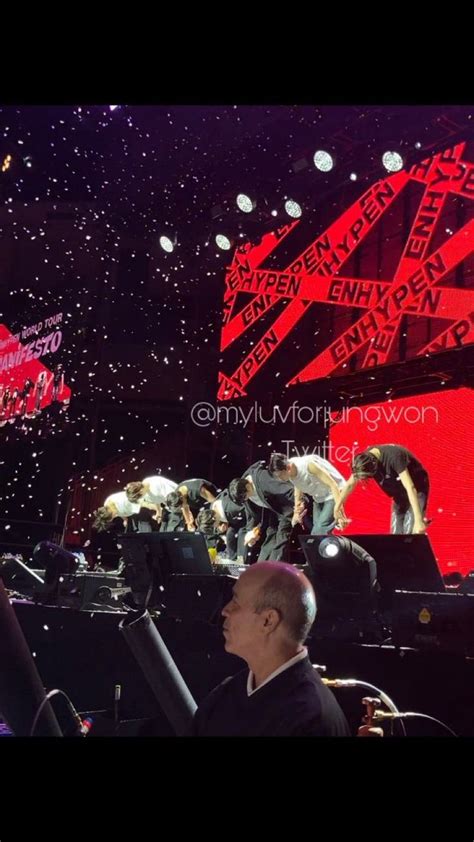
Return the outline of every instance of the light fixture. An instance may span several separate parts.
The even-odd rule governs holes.
[[[217,234],[215,237],[215,241],[218,248],[222,250],[230,250],[232,247],[232,241],[226,235],[222,234]]]
[[[323,558],[333,558],[339,554],[341,550],[341,546],[337,537],[329,537],[322,540],[318,547],[319,553]]]
[[[159,239],[159,243],[161,247],[165,252],[170,253],[174,250],[176,242],[173,242],[168,236],[162,235]]]
[[[302,209],[300,205],[295,201],[291,199],[287,199],[284,206],[286,212],[289,216],[293,218],[297,218],[301,217],[302,213]]]
[[[397,172],[401,170],[404,166],[404,162],[402,157],[399,153],[391,151],[386,151],[382,157],[382,162],[385,169],[389,172]]]
[[[239,193],[236,198],[236,202],[237,206],[242,212],[247,213],[252,212],[256,205],[256,201],[252,200],[248,195],[243,193]]]
[[[334,160],[331,154],[326,151],[322,150],[317,150],[314,154],[313,159],[315,167],[322,172],[329,172],[333,168],[334,164]]]
[[[321,620],[337,621],[341,624],[346,619],[348,624],[345,628],[341,625],[340,630],[341,634],[346,634],[350,637],[355,634],[359,636],[360,628],[351,621],[355,619],[376,619],[373,613],[376,607],[378,595],[377,580],[377,566],[373,557],[361,546],[345,536],[308,535],[299,537],[308,567],[308,574],[315,588],[318,608],[318,615]]]

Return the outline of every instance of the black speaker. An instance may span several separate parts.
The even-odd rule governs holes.
[[[187,533],[168,532],[170,533],[124,534],[120,539],[125,567],[126,584],[130,586],[137,607],[160,607],[162,603],[162,591],[173,574],[203,574],[212,577],[213,569],[204,537],[199,533]]]
[[[374,558],[377,566],[377,578],[382,591],[406,590],[439,593],[445,592],[445,588],[441,574],[429,540],[428,535],[354,535],[348,534],[347,537],[361,546]]]

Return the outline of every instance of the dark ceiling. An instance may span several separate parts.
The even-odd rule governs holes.
[[[3,195],[7,200],[13,191],[15,200],[87,200],[97,202],[106,215],[134,233],[152,238],[165,228],[173,229],[183,241],[211,223],[211,209],[241,190],[253,192],[261,202],[267,200],[267,210],[284,195],[299,197],[325,195],[347,180],[350,171],[356,171],[360,179],[381,172],[380,155],[388,147],[418,157],[473,132],[470,106],[381,106],[253,105],[223,106],[121,105],[111,111],[109,106],[69,106],[8,106],[0,109],[0,155],[13,154],[12,166],[3,178]],[[311,160],[316,148],[326,148],[337,156],[337,166],[327,177],[316,171]],[[295,161],[302,167],[295,173]]]

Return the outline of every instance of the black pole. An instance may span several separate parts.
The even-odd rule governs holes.
[[[2,580],[0,578],[0,713],[16,736],[29,736],[35,717],[40,706],[44,702],[35,732],[35,736],[63,736],[50,702],[45,702],[46,696],[41,679],[17,618],[8,597]]]
[[[193,717],[197,706],[186,684],[162,638],[154,624],[147,610],[138,616],[130,616],[121,621],[119,628],[124,634],[126,640],[153,692],[163,712],[177,735],[182,736],[189,733]]]

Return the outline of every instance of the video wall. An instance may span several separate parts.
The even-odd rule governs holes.
[[[474,410],[474,394],[472,389],[460,388],[345,409],[335,417],[330,429],[330,458],[346,478],[350,475],[353,455],[368,447],[383,444],[397,444],[405,446],[419,459],[429,473],[430,487],[427,515],[432,521],[428,528],[428,534],[442,574],[458,571],[466,575],[473,568],[474,510],[474,496],[472,479],[474,475],[474,454],[472,446],[472,421]],[[391,500],[374,482],[359,483],[347,502],[345,511],[352,522],[343,534],[389,533]]]

